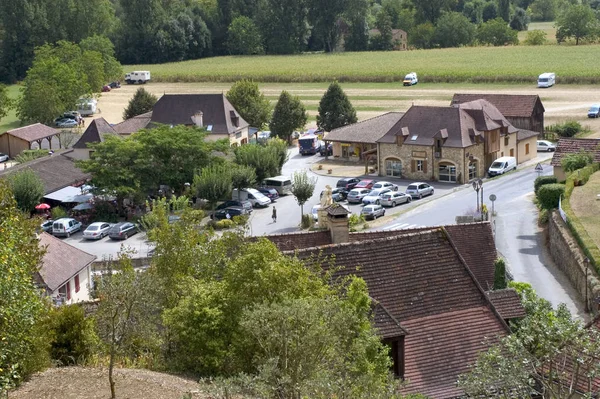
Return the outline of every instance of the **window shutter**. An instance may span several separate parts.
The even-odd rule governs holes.
[[[79,275],[76,275],[74,279],[75,283],[75,291],[77,294],[80,290],[80,286]]]
[[[427,160],[423,161],[423,172],[426,173],[427,173],[427,161],[425,161]]]
[[[70,282],[67,282],[66,287],[66,296],[67,300],[70,300],[71,299],[71,295]]]
[[[411,160],[411,172],[415,172],[416,168],[416,162],[415,160]]]

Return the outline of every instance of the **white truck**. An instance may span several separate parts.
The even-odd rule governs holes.
[[[77,110],[81,116],[90,116],[94,114],[98,111],[97,106],[97,100],[93,98],[83,97],[78,100],[77,105]]]
[[[127,73],[125,76],[125,82],[128,84],[133,84],[137,83],[140,84],[144,84],[151,80],[150,72],[148,71],[132,71],[134,72]]]
[[[246,188],[239,191],[237,189],[233,189],[232,196],[232,200],[245,201],[250,201],[254,207],[267,207],[271,202],[271,200],[263,194],[257,190],[252,188]]]

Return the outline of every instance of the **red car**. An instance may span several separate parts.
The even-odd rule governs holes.
[[[109,92],[111,91],[111,87],[108,85],[104,85],[102,88],[102,92]]]
[[[374,180],[370,180],[366,179],[368,180],[362,180],[355,185],[354,188],[361,188],[372,189],[372,188],[375,183],[375,181]]]

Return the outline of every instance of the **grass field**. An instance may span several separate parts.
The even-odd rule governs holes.
[[[543,30],[546,34],[547,44],[551,45],[556,43],[556,30],[555,25],[554,27],[555,22],[534,22],[529,24],[528,31],[537,30]],[[519,42],[523,42],[527,36],[527,31],[522,31],[518,33]]]
[[[16,110],[11,110],[8,115],[0,120],[0,134],[8,130],[14,129],[20,125],[19,121],[16,116]],[[20,85],[12,85],[8,87],[8,93],[9,97],[13,99],[17,99],[20,93],[19,94]]]
[[[577,216],[592,240],[600,247],[600,200],[597,199],[597,195],[600,194],[600,172],[595,172],[590,178],[586,184],[580,187],[575,187],[570,199],[570,204],[573,211]]]
[[[557,73],[557,83],[600,83],[600,69],[597,64],[600,45],[549,45],[538,46],[477,47],[387,52],[342,53],[325,54],[321,53],[283,56],[229,56],[155,65],[135,65],[125,66],[125,70],[150,70],[154,82],[229,82],[247,78],[262,82],[328,82],[336,79],[341,82],[394,82],[402,80],[406,72],[417,71],[420,82],[471,82],[475,83],[504,82],[534,82],[540,73],[548,71]]]

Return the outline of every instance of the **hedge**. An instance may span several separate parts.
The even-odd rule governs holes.
[[[565,191],[565,184],[547,184],[540,187],[537,193],[537,198],[540,205],[543,209],[552,209],[557,208],[559,204],[559,200]]]
[[[537,194],[538,191],[541,186],[548,184],[554,184],[558,182],[556,177],[554,176],[540,176],[535,179],[534,186],[534,192]]]

